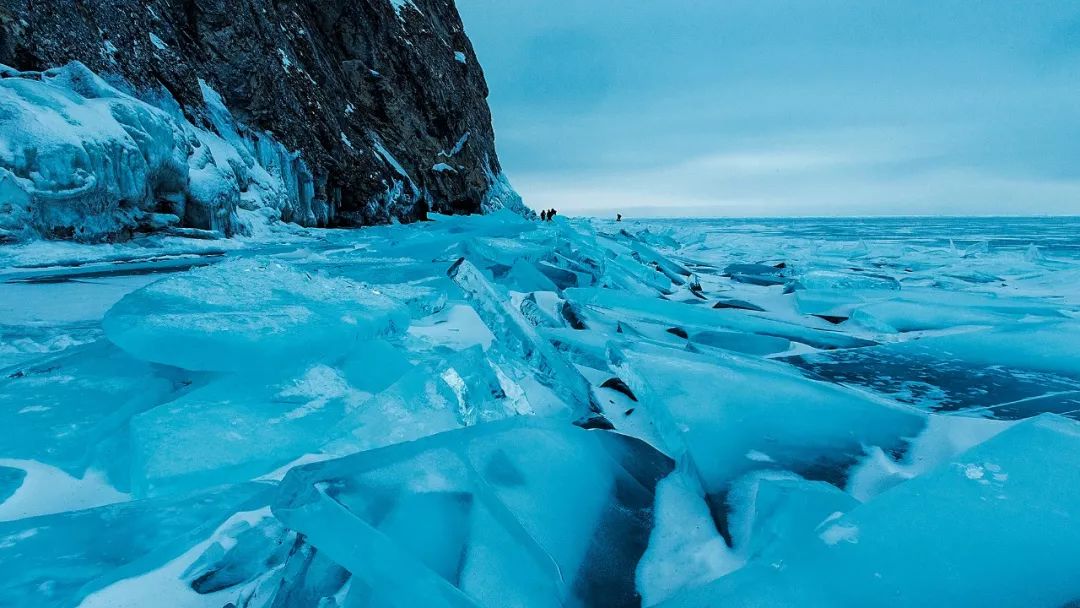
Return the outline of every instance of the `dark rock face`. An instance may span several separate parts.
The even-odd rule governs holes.
[[[521,203],[503,180],[495,150],[485,80],[452,0],[86,0],[0,0],[0,62],[20,70],[43,70],[77,60],[111,81],[123,80],[143,99],[175,98],[191,123],[213,129],[200,89],[200,78],[220,94],[235,118],[245,128],[269,133],[290,150],[298,151],[309,172],[315,199],[327,202],[332,213],[315,223],[354,225],[416,219],[428,210],[450,213],[477,212]]]

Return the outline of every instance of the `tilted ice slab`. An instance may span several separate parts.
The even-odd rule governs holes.
[[[1044,415],[1021,423],[928,473],[893,488],[843,516],[822,522],[816,534],[786,556],[781,567],[765,564],[747,568],[663,604],[664,608],[723,606],[957,606],[980,605],[1060,607],[1080,598],[1080,580],[1075,575],[1075,565],[1080,559],[1080,528],[1071,516],[1080,497],[1080,468],[1075,465],[1080,444],[1080,423],[1051,415]]]
[[[233,374],[192,392],[179,399],[135,416],[131,422],[131,437],[133,488],[138,496],[154,496],[243,481],[263,475],[307,453],[316,452],[326,440],[326,433],[371,395],[351,387],[341,372],[327,365],[317,364],[289,375],[269,370],[262,374]]]
[[[404,306],[370,288],[344,279],[335,279],[300,271],[282,263],[248,259],[231,261],[173,276],[127,295],[106,314],[103,323],[108,339],[138,358],[193,370],[220,371],[252,370],[267,366],[324,360],[342,356],[362,341],[399,334],[407,328],[410,316]]]
[[[216,489],[205,493],[131,502],[0,523],[0,597],[6,605],[66,608],[75,605],[88,594],[121,579],[131,577],[158,567],[187,550],[235,512],[248,510],[267,504],[272,486],[265,484],[246,484]]]
[[[786,559],[798,541],[811,535],[821,523],[852,510],[860,504],[855,498],[834,486],[820,481],[809,481],[785,472],[763,471],[749,474],[735,483],[729,501],[733,508],[731,519],[731,533],[735,549],[748,561],[764,560],[770,562]]]
[[[478,344],[446,357],[412,366],[392,384],[359,406],[350,410],[326,435],[326,452],[339,455],[383,447],[465,427],[522,415],[542,414],[551,415],[566,414],[561,402],[551,411],[536,412],[517,386],[492,364]]]
[[[7,371],[7,377],[0,379],[0,427],[7,429],[0,435],[0,458],[35,460],[56,467],[80,479],[91,466],[103,469],[109,479],[120,489],[127,490],[130,464],[127,448],[130,417],[176,397],[179,390],[194,379],[184,371],[152,365],[132,357],[106,341],[74,347]]]
[[[597,410],[593,400],[589,383],[545,338],[541,337],[535,329],[476,267],[464,258],[460,258],[447,272],[455,283],[468,294],[478,313],[498,339],[506,343],[507,347],[534,367],[541,382],[559,392],[575,415],[586,416]]]
[[[742,567],[744,559],[734,553],[716,529],[713,518],[698,480],[685,464],[681,465],[657,484],[653,514],[655,521],[646,551],[637,565],[636,584],[644,606],[652,606],[685,589],[700,586]]]
[[[586,431],[564,423],[547,423],[534,419],[521,419],[442,434],[419,441],[293,469],[283,482],[273,511],[281,520],[354,574],[350,600],[370,605],[477,606],[619,606],[635,603],[634,571],[649,534],[654,491],[657,481],[671,470],[671,461],[637,440],[602,431]]]
[[[707,493],[723,495],[738,476],[755,469],[781,469],[844,486],[850,466],[864,456],[866,446],[879,446],[887,450],[902,450],[925,426],[925,417],[920,413],[836,385],[809,380],[780,363],[735,356],[705,356],[639,343],[612,350],[613,362],[642,405],[632,415],[649,417],[661,438],[663,450],[671,456],[692,461]]]
[[[731,548],[717,531],[705,497],[696,479],[683,473],[681,467],[658,484],[654,513],[657,520],[647,550],[637,568],[637,584],[645,606],[652,606],[687,590],[702,586],[742,568],[748,563],[782,564],[795,547],[813,535],[819,524],[828,519],[834,519],[860,504],[848,494],[828,483],[805,480],[787,471],[755,471],[740,478],[733,488],[731,499],[730,532],[734,544]]]
[[[833,291],[816,289],[795,291],[795,298],[798,310],[805,314],[830,316],[842,319],[850,318],[852,322],[872,331],[886,333],[949,329],[961,326],[1002,326],[1030,318],[1044,317],[1050,319],[1061,319],[1063,306],[1056,306],[1047,301],[1021,297],[997,298],[990,294],[951,292],[945,298],[942,290],[913,289],[895,293],[869,290]]]
[[[312,455],[323,458],[377,448],[459,428],[521,415],[566,413],[563,409],[536,412],[519,387],[495,368],[479,345],[412,365],[400,350],[378,340],[361,345],[335,366],[320,364],[290,372],[274,370],[229,375],[174,401],[134,417],[131,424],[132,472],[136,494],[153,496],[242,481],[268,475],[278,476],[280,467]]]
[[[565,294],[568,299],[582,305],[600,307],[626,316],[628,320],[640,318],[664,322],[674,326],[684,323],[716,329],[745,332],[788,339],[820,348],[849,348],[868,345],[872,342],[837,332],[828,332],[800,326],[759,316],[746,311],[718,310],[687,305],[662,299],[631,295],[621,291],[609,289],[582,288],[565,290]]]

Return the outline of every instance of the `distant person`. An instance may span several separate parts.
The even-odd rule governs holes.
[[[540,219],[543,221],[547,221],[548,217],[547,216],[547,211],[543,210],[540,213]]]
[[[617,222],[621,222],[622,218],[622,214],[621,213],[617,213],[617,217],[616,220]]]
[[[556,214],[557,216],[557,210],[553,209],[551,209],[550,211],[549,209],[548,217],[549,221],[553,219]]]

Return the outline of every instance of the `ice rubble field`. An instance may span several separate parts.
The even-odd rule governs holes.
[[[0,605],[113,607],[612,606],[1064,606],[1080,597],[1080,220],[584,221],[533,222],[504,213],[351,231],[281,231],[225,242],[148,237],[129,244],[88,246],[35,242],[0,251]]]

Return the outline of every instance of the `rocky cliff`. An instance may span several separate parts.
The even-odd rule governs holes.
[[[356,225],[415,219],[428,210],[451,213],[474,212],[522,204],[502,176],[495,150],[484,77],[452,0],[0,0],[0,63],[5,64],[0,82],[0,136],[10,136],[0,151],[0,221],[9,234],[30,223],[48,236],[108,239],[147,225],[168,224],[230,232],[244,228],[233,210],[254,210],[306,225]],[[101,133],[71,135],[59,143],[49,140],[50,119],[84,132],[98,123],[76,115],[88,107],[117,123],[120,143],[85,144],[87,136],[99,143]],[[91,193],[94,207],[120,218],[82,232],[69,212]],[[160,149],[146,143],[149,122],[174,131],[174,146]],[[44,112],[32,105],[49,98]],[[85,177],[56,176],[66,171]]]

